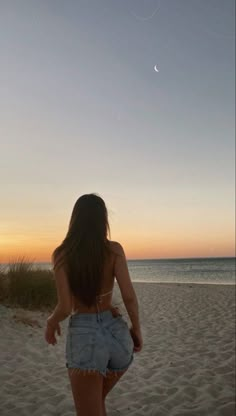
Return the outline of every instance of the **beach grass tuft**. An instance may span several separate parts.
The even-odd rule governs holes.
[[[56,302],[56,289],[52,271],[42,269],[39,267],[35,267],[34,263],[28,261],[24,258],[23,258],[9,264],[5,271],[0,269],[0,301],[7,305],[16,306],[28,309],[47,309],[55,306]]]

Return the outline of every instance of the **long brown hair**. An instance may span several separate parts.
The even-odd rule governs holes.
[[[101,288],[105,260],[109,252],[108,240],[107,237],[110,232],[107,209],[105,204],[102,198],[95,194],[84,194],[75,203],[72,213],[67,234],[61,245],[54,250],[53,259],[56,268],[63,265],[68,277],[69,284],[72,294],[88,307],[92,306],[95,302]]]

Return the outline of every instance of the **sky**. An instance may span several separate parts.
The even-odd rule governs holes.
[[[128,259],[235,256],[235,211],[234,70],[234,0],[67,0],[0,0],[0,187],[1,193],[0,216],[0,262],[7,262],[23,256],[35,261],[49,261],[54,248],[59,245],[65,236],[73,206],[79,196],[85,193],[96,192],[104,199],[108,209],[111,229],[111,239],[122,243]],[[153,70],[156,64],[159,72]]]

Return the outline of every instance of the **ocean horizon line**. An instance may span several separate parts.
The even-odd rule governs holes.
[[[168,257],[152,258],[154,257],[148,258],[127,258],[127,261],[169,261],[198,260],[212,260],[219,259],[224,260],[231,259],[231,260],[235,259],[236,261],[236,256],[197,256],[195,257]],[[49,260],[42,260],[38,261],[33,259],[29,260],[23,256],[22,258],[19,258],[15,260],[14,259],[7,262],[0,262],[0,264],[5,265],[12,263],[19,263],[23,261],[23,262],[27,263],[48,264],[52,262]]]
[[[127,258],[128,261],[158,261],[169,260],[167,261],[174,260],[172,261],[181,260],[195,260],[214,259],[223,259],[221,260],[228,259],[236,259],[236,256],[209,256],[211,257],[205,256],[202,256],[198,257],[169,257],[151,258],[131,258]]]

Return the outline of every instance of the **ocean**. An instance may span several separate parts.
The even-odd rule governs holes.
[[[190,283],[225,284],[236,284],[236,278],[235,274],[236,266],[236,260],[234,256],[233,258],[198,258],[176,259],[131,260],[128,260],[128,267],[132,281],[141,282],[151,282],[174,283]],[[51,263],[35,263],[35,267],[40,267],[44,269],[51,269]]]
[[[235,284],[236,282],[235,272],[236,260],[235,258],[207,258],[191,259],[186,259],[142,260],[129,261],[129,269],[131,277],[133,281],[152,282],[175,283],[191,283],[224,284]]]

